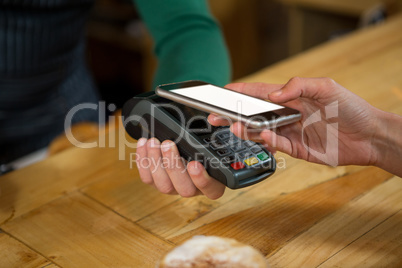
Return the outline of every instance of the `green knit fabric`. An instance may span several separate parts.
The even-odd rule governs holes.
[[[154,48],[155,53],[158,59],[158,68],[154,80],[154,87],[159,84],[183,81],[188,80],[201,80],[223,86],[230,81],[230,63],[228,53],[222,35],[221,31],[216,21],[212,18],[206,0],[134,0],[135,3],[153,38],[155,43]]]

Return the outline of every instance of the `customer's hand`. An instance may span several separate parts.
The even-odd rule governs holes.
[[[346,165],[350,164],[367,165],[375,165],[400,176],[402,175],[402,167],[399,162],[402,154],[402,143],[400,137],[400,131],[402,124],[402,117],[394,114],[384,112],[375,108],[359,97],[328,78],[294,78],[284,85],[280,85],[257,83],[237,83],[228,85],[227,88],[263,99],[267,99],[300,111],[302,115],[301,121],[270,130],[266,129],[262,130],[249,129],[238,122],[232,124],[231,129],[236,135],[244,139],[250,139],[263,143],[266,148],[272,152],[279,150],[292,156],[312,162],[334,165]],[[170,194],[179,194],[185,197],[189,197],[202,194],[212,199],[216,199],[223,195],[226,186],[210,177],[199,162],[192,161],[186,165],[181,159],[176,146],[172,141],[165,141],[161,144],[157,139],[147,140],[143,138],[138,141],[137,156],[137,164],[141,178],[144,182],[153,186],[163,193]],[[212,114],[207,118],[212,125],[226,125],[232,122]]]
[[[202,164],[196,161],[192,161],[186,164],[180,156],[177,148],[174,142],[169,140],[163,141],[162,144],[155,138],[150,139],[140,138],[137,144],[136,161],[141,179],[144,183],[151,185],[162,193],[169,194],[178,194],[184,197],[190,197],[202,194],[211,199],[216,199],[222,196],[225,190],[226,186],[208,175]]]
[[[377,160],[377,155],[372,145],[372,139],[375,134],[377,120],[375,114],[375,109],[364,100],[341,86],[329,78],[292,78],[286,85],[277,85],[257,83],[241,83],[229,84],[227,88],[249,95],[264,99],[268,99],[272,101],[297,110],[301,112],[302,118],[299,122],[273,129],[257,130],[247,128],[239,122],[232,124],[231,129],[234,134],[244,139],[251,139],[263,143],[267,149],[273,152],[278,150],[297,158],[303,159],[312,162],[334,165],[356,164],[363,165],[374,164]],[[211,114],[208,119],[212,125],[227,125],[229,122],[221,117]]]

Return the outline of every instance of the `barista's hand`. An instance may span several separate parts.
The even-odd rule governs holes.
[[[278,150],[297,158],[303,159],[312,162],[339,165],[355,164],[364,165],[372,165],[376,163],[378,157],[373,145],[373,138],[376,134],[377,125],[379,124],[378,111],[361,98],[339,85],[331,79],[325,78],[293,78],[285,85],[277,85],[257,83],[239,83],[227,85],[230,89],[263,99],[269,99],[274,102],[301,111],[302,119],[298,122],[271,130],[256,131],[252,129],[248,129],[239,122],[232,124],[231,130],[236,135],[244,139],[250,139],[261,142],[272,152]],[[226,125],[230,122],[211,114],[208,119],[212,125]],[[330,125],[335,123],[336,128]],[[312,119],[317,119],[312,123]]]
[[[162,143],[155,138],[148,139],[142,138],[138,140],[137,147],[136,161],[140,176],[144,183],[151,185],[164,194],[178,194],[184,197],[190,197],[202,194],[211,199],[216,199],[222,196],[225,190],[225,185],[209,176],[202,164],[196,161],[189,162],[187,166],[180,156],[177,148],[174,142],[167,140]]]

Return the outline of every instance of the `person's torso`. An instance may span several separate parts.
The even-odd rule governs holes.
[[[31,136],[46,134],[51,128],[61,130],[64,115],[74,104],[87,100],[96,100],[93,93],[94,87],[86,70],[84,57],[85,23],[94,0],[0,0],[0,146]]]

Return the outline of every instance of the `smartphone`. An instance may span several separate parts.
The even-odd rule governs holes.
[[[247,127],[258,128],[274,128],[289,124],[301,120],[301,115],[299,111],[240,93],[221,87],[201,81],[194,80],[175,83],[159,85],[156,89],[156,94],[160,96],[191,107],[197,109],[207,112],[217,114],[235,121],[242,121]]]

